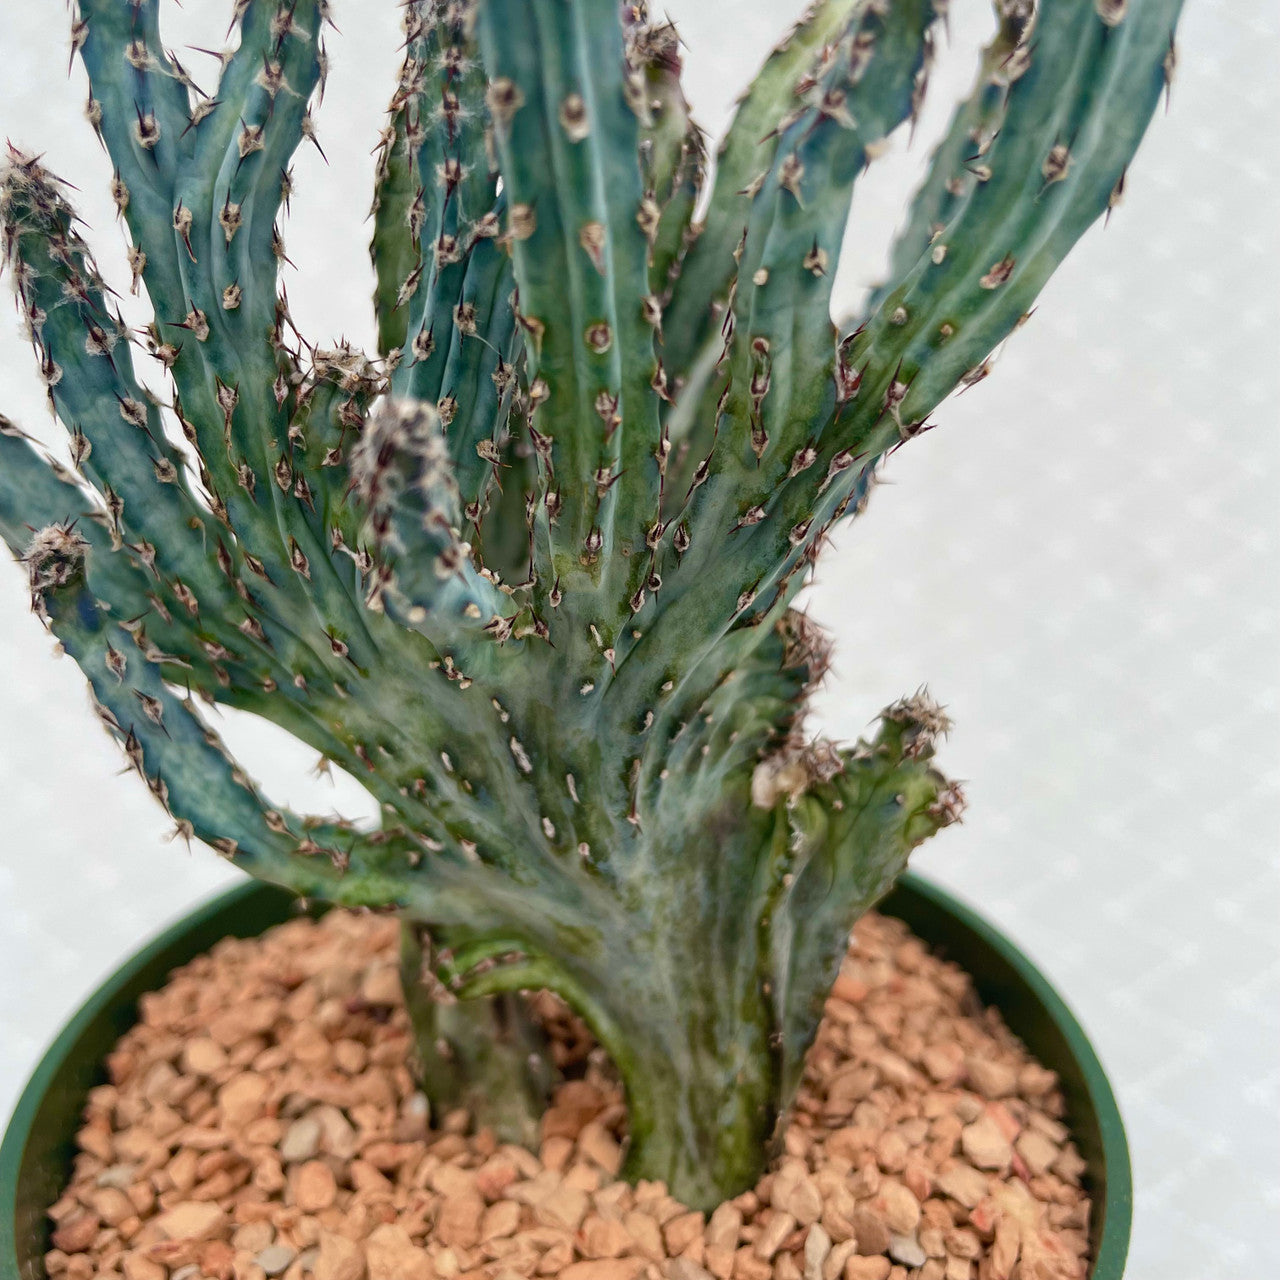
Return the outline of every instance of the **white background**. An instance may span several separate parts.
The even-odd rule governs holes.
[[[1137,1215],[1129,1275],[1136,1280],[1232,1280],[1271,1273],[1280,1262],[1280,921],[1277,523],[1279,271],[1277,267],[1277,14],[1272,0],[1190,0],[1171,110],[1157,116],[1111,227],[1090,232],[999,360],[995,376],[936,414],[940,428],[895,456],[865,518],[845,532],[823,562],[810,606],[839,636],[838,664],[820,700],[819,719],[831,735],[854,737],[884,703],[926,681],[957,720],[944,763],[969,783],[970,815],[917,856],[916,866],[976,902],[1041,964],[1077,1008],[1117,1083],[1137,1166]],[[164,842],[165,820],[90,717],[82,679],[25,611],[22,573],[0,561],[0,1116],[6,1113],[46,1041],[102,976],[160,926],[236,876],[206,850]],[[320,121],[329,170],[311,153],[300,158],[288,243],[293,311],[313,340],[371,337],[366,215],[374,139],[399,57],[392,0],[334,0],[333,73]],[[103,266],[127,290],[119,233],[105,191],[110,168],[79,113],[86,89],[79,66],[68,81],[63,3],[0,5],[0,130],[74,181]],[[688,91],[709,131],[723,129],[732,98],[799,6],[795,0],[672,0],[688,46]],[[840,278],[840,301],[849,305],[875,274],[887,233],[924,152],[881,163],[862,184]],[[282,799],[314,808],[370,809],[358,787],[307,779],[310,756],[270,727],[227,722],[231,743]],[[0,319],[0,409],[55,440],[32,364],[7,306]],[[988,18],[976,0],[954,4],[954,39],[937,72],[925,140],[967,78]],[[170,43],[219,44],[228,5],[190,0],[167,29]]]

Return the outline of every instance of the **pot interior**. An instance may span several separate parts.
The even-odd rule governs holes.
[[[74,1140],[87,1091],[104,1080],[103,1059],[134,1021],[138,997],[163,985],[170,972],[227,936],[252,937],[297,914],[296,898],[271,886],[253,882],[228,891],[180,921],[133,956],[76,1013],[42,1059],[20,1099],[0,1148],[0,1280],[44,1280],[43,1256],[50,1246],[46,1210],[64,1186],[75,1149]],[[1007,939],[966,906],[917,876],[906,874],[876,909],[901,919],[940,954],[968,971],[984,1004],[998,1006],[1008,1026],[1044,1065],[1058,1072],[1068,1106],[1068,1124],[1087,1169],[1084,1182],[1095,1204],[1090,1231],[1095,1261],[1091,1280],[1121,1280],[1128,1244],[1133,1204],[1128,1150],[1117,1106],[1104,1072],[1082,1028],[1049,983]]]

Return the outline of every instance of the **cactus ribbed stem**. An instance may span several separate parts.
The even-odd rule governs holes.
[[[829,305],[854,181],[920,105],[943,6],[935,0],[818,0],[741,101],[707,197],[705,143],[681,90],[675,31],[611,0],[406,0],[404,62],[376,155],[372,245],[378,353],[302,340],[277,279],[284,248],[277,220],[324,81],[327,0],[241,2],[216,92],[204,97],[160,44],[160,0],[77,0],[71,41],[90,77],[89,119],[108,150],[134,278],[153,308],[144,343],[169,373],[166,404],[141,386],[131,345],[62,184],[36,158],[12,149],[0,175],[3,254],[55,413],[68,431],[69,470],[0,417],[0,536],[27,567],[34,609],[87,675],[102,722],[176,824],[251,874],[342,905],[395,910],[403,920],[404,978],[423,1082],[437,1110],[463,1106],[505,1137],[532,1143],[554,1073],[521,991],[554,990],[589,1024],[621,1073],[631,1113],[626,1176],[662,1180],[684,1202],[704,1209],[752,1184],[792,1100],[852,923],[892,882],[913,847],[960,816],[962,795],[931,763],[946,717],[924,694],[892,704],[869,739],[840,747],[805,732],[806,699],[827,668],[828,642],[792,605],[832,524],[863,507],[883,457],[923,431],[944,396],[979,377],[1076,239],[1111,206],[1171,69],[1176,0],[997,0],[998,32],[935,157],[864,317],[838,332]],[[377,831],[293,813],[264,797],[204,722],[198,700],[270,718],[362,781],[383,815]]]

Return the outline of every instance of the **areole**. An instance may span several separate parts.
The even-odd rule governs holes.
[[[230,890],[180,920],[131,957],[79,1009],[42,1058],[21,1097],[0,1146],[0,1280],[43,1280],[48,1237],[45,1209],[58,1197],[69,1168],[75,1132],[87,1090],[103,1079],[102,1059],[134,1018],[138,996],[161,985],[169,972],[227,936],[252,937],[295,914],[297,900],[270,885],[248,884]],[[1045,1065],[1058,1072],[1066,1098],[1073,1137],[1088,1166],[1086,1184],[1093,1198],[1091,1280],[1122,1280],[1130,1233],[1132,1200],[1130,1160],[1122,1121],[1107,1077],[1083,1029],[1048,981],[1009,940],[964,904],[915,875],[907,874],[879,905],[881,911],[904,920],[921,938],[971,973],[982,1001],[999,1009],[1007,1024]]]

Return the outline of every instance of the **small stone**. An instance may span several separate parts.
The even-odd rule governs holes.
[[[336,1180],[332,1169],[324,1161],[314,1160],[295,1167],[290,1179],[293,1191],[293,1202],[303,1213],[316,1213],[331,1206],[335,1201],[337,1189]]]
[[[361,984],[360,995],[368,1004],[380,1006],[392,1006],[402,1003],[403,995],[398,969],[394,966],[382,965],[374,965],[367,971]]]
[[[891,1131],[882,1135],[876,1143],[875,1152],[878,1165],[886,1173],[900,1172],[905,1166],[908,1153],[908,1145],[899,1133]]]
[[[1007,1167],[1012,1158],[1013,1150],[1009,1141],[991,1116],[984,1114],[975,1121],[964,1128],[961,1134],[961,1148],[970,1161],[980,1169],[997,1170]]]
[[[822,1280],[822,1268],[832,1250],[832,1239],[823,1226],[815,1223],[810,1227],[805,1240],[803,1280]]]
[[[578,1136],[578,1150],[583,1156],[597,1164],[610,1176],[615,1176],[621,1167],[622,1155],[620,1146],[604,1126],[593,1120],[583,1127]]]
[[[924,1051],[922,1062],[926,1071],[933,1080],[941,1084],[951,1084],[959,1079],[964,1067],[964,1051],[959,1045],[952,1043],[945,1043],[931,1046]]]
[[[869,989],[866,983],[842,971],[837,977],[831,991],[832,998],[839,1001],[852,1004],[859,1004],[866,999],[869,993]]]
[[[435,1280],[435,1272],[430,1258],[426,1251],[414,1245],[405,1228],[397,1224],[383,1224],[374,1229],[365,1243],[365,1251],[368,1280]]]
[[[160,1214],[154,1221],[155,1226],[162,1237],[171,1240],[212,1240],[222,1235],[227,1227],[228,1221],[225,1211],[215,1203],[190,1201],[177,1204]]]
[[[354,1128],[343,1112],[333,1105],[323,1105],[313,1109],[309,1114],[319,1123],[321,1130],[320,1146],[323,1152],[339,1159],[348,1159],[355,1153],[356,1143],[356,1134]]]
[[[668,1253],[673,1256],[681,1254],[698,1238],[702,1236],[705,1228],[705,1215],[700,1212],[689,1212],[674,1216],[663,1226],[663,1233]]]
[[[846,1262],[844,1272],[844,1280],[888,1280],[891,1270],[891,1264],[889,1258],[883,1255],[861,1256],[854,1254]]]
[[[885,1179],[875,1200],[876,1207],[881,1210],[891,1233],[899,1235],[908,1235],[915,1231],[919,1223],[921,1214],[920,1205],[916,1198],[906,1186],[892,1179]]]
[[[1061,1154],[1059,1147],[1043,1134],[1033,1129],[1028,1128],[1021,1133],[1015,1143],[1015,1149],[1033,1175],[1046,1173]]]
[[[440,1206],[434,1235],[443,1245],[461,1248],[472,1248],[479,1242],[481,1220],[485,1211],[485,1205],[479,1194],[447,1197]]]
[[[889,1246],[890,1233],[884,1219],[873,1210],[864,1206],[858,1206],[853,1215],[853,1220],[857,1253],[864,1255],[884,1254]]]
[[[585,1259],[606,1259],[620,1257],[633,1243],[631,1235],[620,1220],[592,1215],[582,1225],[578,1247]]]
[[[69,1218],[59,1226],[52,1236],[54,1246],[65,1253],[78,1253],[88,1249],[96,1236],[100,1227],[100,1221],[95,1214],[84,1212]]]
[[[976,1091],[989,1099],[1005,1098],[1017,1091],[1018,1073],[1016,1067],[992,1058],[971,1054],[965,1060],[965,1068],[969,1079]]]
[[[218,1104],[222,1111],[225,1124],[233,1128],[245,1126],[261,1113],[269,1087],[267,1080],[255,1072],[246,1071],[233,1078],[218,1091]]]
[[[514,1201],[504,1200],[493,1204],[486,1209],[481,1219],[480,1228],[480,1241],[509,1237],[517,1231],[521,1216],[521,1206]]]
[[[227,1065],[228,1059],[225,1049],[209,1036],[201,1036],[187,1042],[183,1049],[182,1062],[185,1072],[199,1076],[212,1076]]]
[[[570,1264],[559,1273],[559,1280],[634,1280],[646,1266],[645,1258],[619,1258],[581,1261]]]
[[[656,1221],[648,1214],[637,1210],[625,1215],[623,1221],[634,1242],[635,1251],[655,1262],[660,1262],[666,1257],[660,1229]]]
[[[754,1249],[756,1257],[765,1262],[771,1261],[783,1242],[796,1228],[796,1220],[791,1214],[774,1211],[772,1216],[761,1231],[755,1242]]]
[[[115,1164],[109,1166],[98,1173],[95,1179],[95,1185],[99,1187],[110,1187],[127,1192],[137,1179],[137,1169],[135,1165],[129,1164]]]
[[[896,1235],[891,1236],[888,1250],[890,1258],[909,1267],[922,1267],[929,1260],[915,1235]]]
[[[799,1225],[806,1226],[816,1223],[823,1214],[823,1198],[816,1184],[811,1178],[804,1176],[797,1180],[780,1207],[793,1216]]]
[[[135,1215],[134,1205],[124,1191],[113,1187],[107,1187],[93,1193],[90,1201],[94,1211],[102,1221],[111,1226],[117,1226],[127,1219]]]
[[[265,1220],[257,1220],[242,1224],[233,1231],[230,1242],[234,1249],[250,1253],[256,1253],[270,1246],[275,1240],[275,1230],[271,1223]]]
[[[736,1248],[743,1225],[743,1213],[730,1201],[724,1201],[713,1212],[706,1231],[706,1241],[708,1246],[719,1247],[731,1249]]]
[[[666,1280],[714,1280],[711,1273],[688,1258],[679,1256],[666,1261],[665,1272]]]
[[[945,1233],[943,1240],[945,1251],[950,1254],[966,1259],[976,1259],[980,1257],[982,1252],[981,1243],[973,1231],[961,1228],[957,1228]]]
[[[322,1229],[319,1239],[319,1252],[315,1260],[313,1274],[315,1280],[363,1280],[366,1270],[364,1251],[361,1245],[343,1236]]]
[[[936,1178],[937,1187],[943,1194],[952,1198],[968,1209],[972,1209],[986,1196],[988,1189],[988,1178],[970,1166],[958,1161],[940,1171]]]
[[[1076,1184],[1087,1169],[1087,1165],[1074,1146],[1069,1143],[1053,1162],[1052,1171],[1068,1183]]]
[[[1015,1220],[1011,1218],[1001,1218],[995,1225],[994,1240],[988,1257],[989,1261],[991,1280],[1010,1280],[1019,1257],[1021,1232]]]
[[[125,1280],[165,1280],[169,1273],[162,1264],[142,1253],[131,1252],[124,1255],[122,1269]]]
[[[320,1121],[313,1115],[307,1115],[297,1119],[289,1126],[279,1144],[278,1150],[282,1161],[286,1163],[294,1163],[310,1160],[319,1150],[322,1131]]]
[[[262,1269],[266,1276],[273,1277],[283,1273],[289,1266],[297,1255],[297,1251],[287,1245],[275,1244],[256,1254],[254,1260]]]

